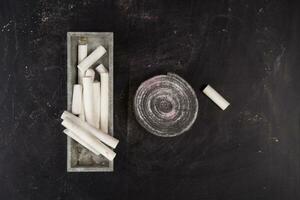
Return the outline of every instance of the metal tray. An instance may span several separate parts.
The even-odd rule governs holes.
[[[109,134],[113,135],[113,32],[68,32],[67,35],[67,104],[69,112],[71,109],[72,92],[73,84],[77,83],[77,47],[80,39],[85,38],[88,44],[88,54],[92,52],[97,46],[101,45],[108,51],[98,62],[98,64],[102,63],[109,71],[109,96],[110,100],[109,109]],[[67,172],[113,172],[113,161],[108,160],[102,156],[97,156],[90,152],[82,146],[75,141],[68,137],[67,142]]]

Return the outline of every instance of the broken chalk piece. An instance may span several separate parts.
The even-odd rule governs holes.
[[[72,105],[72,113],[77,115],[81,113],[82,111],[82,86],[79,84],[75,84],[73,87]]]
[[[203,91],[203,93],[207,95],[211,100],[223,110],[225,110],[230,104],[226,99],[221,96],[218,92],[209,85],[207,85]]]

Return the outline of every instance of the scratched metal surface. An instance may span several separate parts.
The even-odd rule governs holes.
[[[162,199],[251,200],[256,199],[269,200],[298,200],[300,196],[300,129],[299,125],[300,75],[300,16],[298,3],[288,0],[229,0],[225,1],[209,0],[155,0],[151,1],[139,0],[81,0],[50,1],[42,0],[21,1],[17,0],[1,0],[0,6],[0,199],[79,199]],[[114,134],[121,142],[117,149],[113,173],[95,173],[71,174],[66,172],[66,137],[62,133],[59,116],[66,107],[66,60],[66,35],[68,31],[114,32],[114,76],[115,80],[114,95]],[[139,84],[153,76],[173,72],[183,77],[196,91],[199,102],[199,115],[192,128],[188,133],[172,138],[160,138],[148,133],[136,122],[132,108],[132,97]],[[198,90],[207,82],[228,98],[232,105],[223,113]]]

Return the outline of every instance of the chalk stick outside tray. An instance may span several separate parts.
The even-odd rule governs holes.
[[[226,99],[221,96],[218,92],[209,85],[207,85],[203,91],[203,93],[207,95],[213,102],[223,110],[225,110],[230,104]]]

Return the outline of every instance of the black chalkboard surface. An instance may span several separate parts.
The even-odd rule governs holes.
[[[226,0],[222,1],[212,0],[155,0],[151,1],[139,0],[58,0],[54,1],[40,0],[23,1],[17,0],[1,0],[0,6],[0,199],[26,200],[39,199],[85,199],[124,200],[128,199],[175,200],[179,199],[200,200],[296,200],[300,199],[300,83],[300,18],[299,5],[293,1],[279,0],[260,0],[248,1]],[[60,115],[67,106],[66,70],[67,60],[66,34],[71,31],[114,32],[114,112],[115,135],[120,140],[113,173],[66,173],[66,137],[62,132]],[[143,81],[153,76],[173,72],[184,78],[195,89],[199,103],[198,117],[189,131],[177,137],[161,138],[148,133],[137,122],[132,110],[134,92]],[[200,92],[204,84],[209,84],[226,97],[231,105],[223,112]]]

